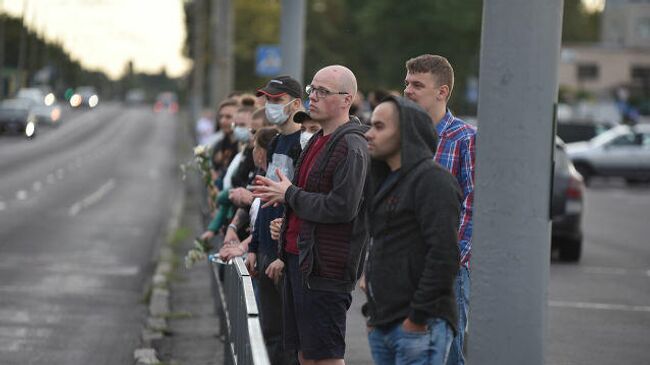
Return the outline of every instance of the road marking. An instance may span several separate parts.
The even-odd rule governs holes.
[[[628,311],[635,312],[650,312],[650,306],[639,306],[619,304],[594,303],[588,302],[580,302],[558,301],[549,301],[549,306],[552,307],[568,308],[581,309],[606,310]]]
[[[4,211],[6,208],[6,203],[2,201],[0,201],[0,211]]]
[[[37,181],[33,183],[32,187],[35,192],[37,192],[41,190],[43,185],[42,184],[40,181]]]
[[[69,210],[69,216],[76,216],[83,209],[87,208],[92,205],[98,202],[115,187],[115,179],[111,179],[101,186],[98,190],[84,198],[84,199],[72,205]]]
[[[631,269],[611,267],[583,267],[582,270],[584,273],[591,274],[597,274],[620,275],[635,275],[646,276],[650,277],[650,270],[640,269]]]
[[[21,190],[16,193],[16,199],[21,200],[26,200],[28,198],[28,194],[27,191],[23,190]]]

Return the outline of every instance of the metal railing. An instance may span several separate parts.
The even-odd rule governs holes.
[[[225,337],[224,364],[231,365],[269,365],[270,363],[265,345],[259,320],[259,313],[251,279],[242,258],[238,257],[227,263],[212,262],[212,270],[216,285],[216,298],[221,306],[219,313],[221,317],[222,333]]]

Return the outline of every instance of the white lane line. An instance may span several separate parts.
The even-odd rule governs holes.
[[[0,201],[0,211],[4,211],[6,208],[6,203],[2,201]]]
[[[38,192],[41,190],[42,190],[43,184],[39,181],[35,181],[32,186],[33,191]]]
[[[54,174],[48,174],[46,178],[46,182],[49,184],[54,184],[56,180],[55,181],[55,177]]]
[[[98,202],[115,187],[115,179],[110,179],[97,190],[80,201],[72,205],[69,210],[69,216],[76,216],[83,209],[87,208],[92,205]]]
[[[582,270],[584,273],[591,274],[619,275],[631,275],[650,276],[650,270],[640,269],[631,269],[611,267],[583,267]]]
[[[26,200],[28,198],[28,194],[27,191],[23,190],[19,190],[21,191],[16,192],[16,199],[19,200]]]
[[[552,307],[566,308],[581,309],[604,310],[629,311],[627,312],[650,312],[650,306],[639,306],[619,304],[596,303],[586,302],[555,301],[549,301],[549,306]]]

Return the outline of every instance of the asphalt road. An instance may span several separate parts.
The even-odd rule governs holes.
[[[609,365],[613,364],[642,365],[650,364],[650,185],[630,187],[619,181],[596,181],[587,191],[585,202],[583,257],[579,263],[565,263],[555,260],[551,261],[549,286],[548,335],[546,346],[546,363],[552,365]],[[364,295],[357,289],[348,317],[346,362],[350,364],[372,364],[363,319],[360,314],[360,308],[365,300]],[[470,363],[482,364],[481,360]],[[472,328],[470,319],[470,342]]]
[[[142,302],[145,283],[153,267],[153,255],[169,218],[172,197],[180,190],[175,150],[177,123],[176,116],[156,115],[148,108],[124,108],[119,105],[104,104],[92,111],[66,112],[64,123],[56,129],[41,129],[35,139],[28,140],[15,136],[0,136],[0,364],[128,364],[133,362],[133,351],[138,345],[145,313]]]

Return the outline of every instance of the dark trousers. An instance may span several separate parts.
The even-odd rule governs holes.
[[[282,327],[283,323],[282,318],[282,279],[277,285],[264,273],[271,262],[269,257],[260,253],[258,256],[259,309],[261,326],[269,357],[271,364],[276,365],[291,365],[298,364],[297,353],[294,351],[285,351],[282,342]]]

